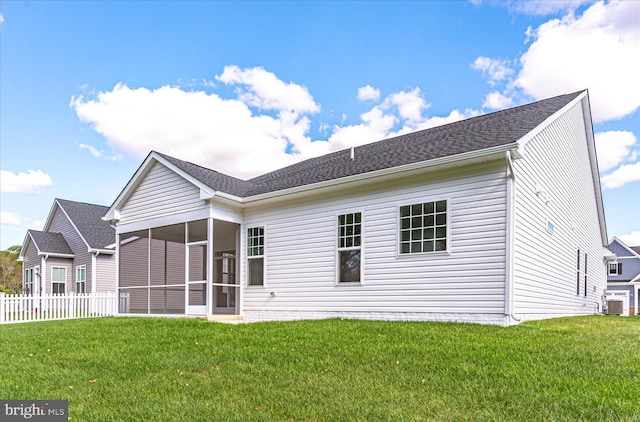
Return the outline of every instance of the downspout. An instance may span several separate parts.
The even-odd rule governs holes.
[[[43,293],[43,289],[45,294],[46,294],[46,276],[47,272],[46,270],[47,266],[47,262],[49,255],[47,254],[43,256],[41,264],[40,274],[40,282],[39,291],[42,296]]]
[[[97,290],[96,284],[97,282],[97,256],[98,256],[100,252],[96,250],[96,252],[92,254],[92,258],[91,279],[92,288],[91,290],[92,294],[96,294]]]
[[[510,151],[506,151],[507,170],[506,191],[506,262],[505,289],[505,314],[519,323],[521,319],[516,318],[513,312],[513,290],[514,268],[514,255],[515,244],[514,240],[515,228],[515,185],[516,177]]]

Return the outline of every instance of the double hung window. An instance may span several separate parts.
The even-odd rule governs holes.
[[[247,229],[247,278],[249,286],[264,286],[264,227],[255,227]]]
[[[86,265],[83,265],[76,268],[76,293],[86,293]]]
[[[338,216],[338,231],[337,235],[338,241],[338,282],[361,282],[361,262],[362,252],[361,231],[362,217],[360,212],[344,214]]]
[[[52,267],[52,293],[57,294],[65,294],[65,289],[67,278],[67,267]]]

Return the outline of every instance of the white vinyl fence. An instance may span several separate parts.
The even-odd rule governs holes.
[[[13,295],[0,293],[0,324],[16,323],[36,321],[58,320],[109,316],[116,315],[118,308],[118,299],[116,293],[81,294],[74,293],[45,295]]]

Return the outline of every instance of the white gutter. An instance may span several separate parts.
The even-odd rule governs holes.
[[[436,166],[450,164],[458,161],[474,159],[489,155],[507,152],[518,147],[517,143],[511,143],[494,147],[429,160],[373,171],[315,183],[266,193],[243,198],[238,198],[240,203],[249,203],[302,192],[354,182],[385,176],[397,174],[414,170],[425,169]]]

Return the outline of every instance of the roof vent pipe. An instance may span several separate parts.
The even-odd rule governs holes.
[[[350,158],[352,161],[355,160],[355,148],[356,147],[352,146],[350,152]]]

